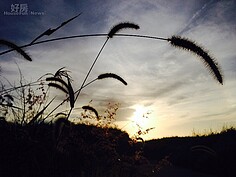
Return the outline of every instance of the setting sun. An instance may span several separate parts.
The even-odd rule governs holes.
[[[132,118],[131,116],[131,121],[135,122],[134,123],[142,128],[143,128],[147,125],[148,121],[148,114],[150,114],[150,110],[146,107],[145,107],[142,105],[136,105],[132,107],[135,109],[135,113],[134,111]]]

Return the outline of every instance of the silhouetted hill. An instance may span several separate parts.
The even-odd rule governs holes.
[[[147,177],[157,177],[161,174],[160,171],[173,165],[173,167],[182,167],[185,169],[193,170],[221,177],[235,177],[236,162],[236,133],[235,129],[229,129],[221,133],[208,136],[186,137],[174,137],[148,141],[143,144],[131,140],[127,133],[115,128],[99,127],[91,125],[77,124],[77,125],[63,119],[58,119],[55,123],[51,124],[41,123],[29,125],[22,125],[14,123],[10,123],[0,119],[0,177],[52,177],[109,177],[113,176],[118,177]]]
[[[146,142],[144,148],[144,156],[149,159],[151,163],[156,163],[162,159],[167,156],[170,161],[174,165],[183,167],[206,173],[213,174],[224,177],[231,177],[236,176],[236,130],[232,128],[219,133],[206,136],[186,137],[178,137],[164,138],[155,140],[151,140]]]
[[[78,124],[78,126],[67,121],[58,121],[54,124],[43,124],[27,125],[23,126],[18,124],[11,123],[1,120],[0,123],[0,176],[12,176],[10,177],[19,176],[25,177],[30,176],[69,176],[73,174],[77,174],[77,176],[96,176],[95,174],[99,175],[110,176],[113,167],[119,163],[119,160],[125,156],[130,157],[131,161],[134,154],[134,151],[130,143],[129,144],[130,139],[127,133],[121,131],[115,128],[101,128],[91,125]]]

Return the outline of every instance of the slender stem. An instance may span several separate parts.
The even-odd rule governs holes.
[[[87,79],[95,65],[99,57],[103,50],[109,39],[109,37],[107,37],[106,41],[105,41],[97,55],[88,72],[87,75],[86,75],[84,80],[79,90],[79,91],[76,96],[74,101],[75,103],[78,98],[84,85],[86,84],[84,83],[88,80]],[[72,106],[67,116],[67,119],[69,119],[69,117],[73,109],[73,108]]]
[[[101,34],[92,34],[80,35],[68,36],[56,38],[45,40],[33,43],[34,44],[28,44],[20,46],[18,47],[20,48],[24,48],[39,44],[51,42],[63,40],[76,38],[93,37],[103,37],[108,35],[104,33],[99,33]],[[160,37],[145,35],[129,34],[114,34],[114,36],[121,37],[129,37],[144,38],[149,39],[162,40],[169,41],[167,40],[169,39]],[[5,50],[7,51],[0,52],[0,56],[1,55],[8,53],[12,51],[14,51],[14,49],[9,49],[11,50]]]
[[[19,86],[18,86],[11,88],[5,89],[1,91],[0,92],[2,94],[6,94],[15,90],[19,89],[23,87],[32,86],[36,86],[41,84],[38,82],[42,82],[40,81],[36,81],[28,84],[26,84]]]
[[[77,95],[75,99],[75,101],[76,101],[84,85],[87,80],[87,79],[90,74],[92,70],[100,55],[103,50],[109,39],[110,38],[107,38],[100,50],[96,57],[89,70],[83,82]]]
[[[91,84],[97,80],[99,79],[97,78],[95,78],[95,79],[91,81],[86,84],[81,88],[74,93],[76,93],[80,91],[82,89],[86,87]]]
[[[114,36],[125,37],[130,37],[143,38],[152,39],[161,40],[168,41],[168,38],[159,37],[146,35],[142,35],[130,34],[114,34]]]

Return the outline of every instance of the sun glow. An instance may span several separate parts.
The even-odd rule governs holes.
[[[145,107],[142,105],[136,105],[134,106],[135,112],[133,113],[133,117],[132,115],[131,119],[134,123],[142,128],[143,128],[147,125],[148,121],[148,114],[150,114],[150,110],[146,107]]]

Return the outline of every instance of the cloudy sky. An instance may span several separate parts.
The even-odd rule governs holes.
[[[93,99],[92,106],[100,111],[110,102],[120,104],[117,119],[117,124],[132,135],[137,129],[136,122],[144,129],[154,127],[156,128],[143,137],[146,139],[163,137],[191,135],[193,130],[201,132],[211,129],[219,131],[223,125],[236,125],[236,94],[235,90],[236,84],[236,55],[235,51],[236,45],[236,0],[230,0],[128,0],[75,0],[71,1],[59,0],[48,1],[44,0],[36,1],[22,0],[1,0],[0,5],[0,38],[8,40],[20,45],[28,44],[39,35],[49,28],[55,28],[65,21],[83,12],[80,16],[61,28],[50,36],[43,36],[40,40],[75,35],[103,33],[108,33],[111,27],[121,22],[133,22],[140,26],[139,30],[124,29],[119,33],[147,35],[168,38],[174,35],[179,35],[195,41],[206,49],[214,57],[221,67],[224,77],[224,85],[220,85],[212,76],[198,57],[186,51],[175,48],[165,41],[130,37],[115,37],[109,40],[104,50],[98,60],[88,80],[92,80],[102,73],[116,73],[128,82],[127,87],[115,80],[109,79],[95,82],[84,90],[76,105],[77,108],[87,104]],[[2,83],[4,77],[15,83],[19,80],[18,64],[25,78],[29,81],[34,81],[44,74],[49,72],[53,73],[63,66],[71,72],[74,88],[79,88],[88,70],[107,37],[100,37],[76,38],[41,44],[25,48],[32,58],[33,62],[28,62],[13,52],[0,56],[1,78]],[[27,15],[17,14],[13,15],[13,4],[15,11],[21,9],[27,11]],[[147,119],[142,116],[145,112],[149,112]],[[6,48],[1,46],[0,50],[5,52]],[[75,111],[73,115],[80,114]]]

